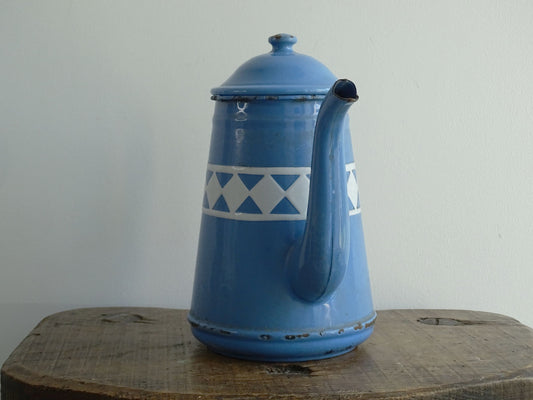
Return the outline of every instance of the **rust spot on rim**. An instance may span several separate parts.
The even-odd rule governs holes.
[[[372,319],[374,320],[368,322],[364,324],[364,328],[366,328],[370,327],[374,325],[376,321],[376,319]]]
[[[311,335],[308,333],[301,333],[303,334],[293,335],[286,335],[285,338],[287,340],[291,340],[305,338],[309,337]]]

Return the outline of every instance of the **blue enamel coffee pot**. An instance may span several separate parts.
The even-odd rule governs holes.
[[[212,99],[216,101],[206,179],[194,288],[189,320],[194,336],[215,352],[239,358],[269,361],[294,361],[326,358],[349,352],[370,336],[376,316],[372,303],[363,235],[357,182],[347,115],[348,108],[358,99],[355,85],[347,79],[338,80],[323,64],[310,57],[294,52],[292,48],[297,39],[293,35],[279,34],[268,38],[273,51],[248,60],[222,85],[212,90]]]

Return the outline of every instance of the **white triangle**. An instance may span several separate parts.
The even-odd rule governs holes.
[[[221,187],[218,181],[218,179],[216,179],[215,173],[213,173],[206,187],[206,193],[209,205],[209,209],[213,207],[215,203],[222,193]]]
[[[350,171],[348,180],[347,185],[347,194],[355,209],[356,210],[351,210],[351,214],[358,211],[357,209],[358,197],[358,185],[354,175],[353,171]]]
[[[298,179],[294,182],[286,192],[286,196],[289,200],[302,215],[306,217],[307,211],[309,192],[309,186],[310,182],[306,175],[305,175],[300,175]]]

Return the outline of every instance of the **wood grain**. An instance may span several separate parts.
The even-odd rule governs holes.
[[[261,363],[236,360],[211,353],[191,336],[185,310],[153,308],[93,308],[68,311],[47,317],[28,335],[3,365],[1,375],[1,400],[40,399],[105,400],[112,399],[177,399],[214,400],[237,399],[433,399],[533,400],[533,330],[506,316],[482,312],[443,310],[391,310],[379,312],[374,334],[355,351],[333,359],[298,363]]]

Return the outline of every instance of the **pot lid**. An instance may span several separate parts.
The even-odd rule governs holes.
[[[312,57],[295,52],[292,48],[297,40],[293,35],[285,34],[272,35],[268,40],[272,47],[272,52],[254,57],[240,66],[222,85],[211,90],[212,95],[231,96],[246,96],[250,95],[257,96],[282,95],[325,95],[336,80],[336,78],[328,68]]]

